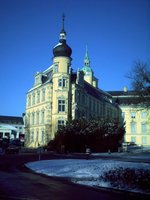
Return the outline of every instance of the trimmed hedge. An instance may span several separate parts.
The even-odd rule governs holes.
[[[140,169],[135,169],[127,168],[125,169],[121,167],[120,168],[114,169],[104,173],[100,178],[105,181],[109,181],[112,186],[115,187],[122,189],[127,188],[136,189],[141,190],[145,192],[150,192],[150,170]]]

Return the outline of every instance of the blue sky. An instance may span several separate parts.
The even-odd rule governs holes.
[[[125,85],[130,89],[130,80],[124,76],[130,71],[134,61],[138,59],[148,62],[150,61],[150,0],[79,0],[81,1],[70,0],[0,0],[0,90],[1,94],[0,103],[0,115],[7,115],[20,116],[25,111],[26,93],[33,85],[34,79],[34,74],[38,71],[42,71],[49,67],[52,63],[52,48],[58,43],[62,20],[62,13],[66,14],[65,25],[65,29],[67,33],[67,42],[72,49],[72,66],[74,71],[83,66],[83,61],[87,44],[92,68],[96,77],[99,79],[99,87],[104,90],[122,90]]]

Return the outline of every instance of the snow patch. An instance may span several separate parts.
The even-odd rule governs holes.
[[[134,168],[141,169],[150,170],[150,164],[146,163],[135,163],[119,161],[109,160],[98,159],[94,160],[66,159],[61,159],[59,160],[46,160],[27,163],[26,166],[31,169],[38,173],[47,174],[45,175],[56,177],[64,177],[69,178],[72,182],[85,185],[91,186],[108,187],[112,187],[110,183],[111,182],[106,182],[101,179],[101,176],[106,172],[110,170],[116,169],[120,167],[127,169],[125,168],[136,169]],[[127,189],[130,190],[130,188]]]

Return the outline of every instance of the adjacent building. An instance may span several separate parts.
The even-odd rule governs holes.
[[[138,145],[141,145],[146,147],[150,146],[150,109],[144,105],[140,100],[139,102],[139,96],[136,95],[134,91],[128,91],[126,87],[125,87],[123,91],[111,91],[109,92],[112,96],[114,100],[114,101],[118,103],[122,111],[122,115],[124,119],[125,123],[126,131],[125,138],[125,142],[132,142]]]
[[[4,138],[13,139],[19,139],[23,141],[24,141],[24,117],[10,116],[0,116],[0,140]]]
[[[27,92],[26,99],[26,146],[31,147],[36,147],[46,145],[49,141],[53,139],[57,131],[61,126],[65,125],[66,121],[73,119],[77,119],[84,118],[89,119],[97,117],[112,118],[118,120],[120,119],[120,109],[116,103],[113,103],[111,94],[105,92],[98,88],[98,79],[94,75],[94,73],[90,65],[90,61],[87,49],[86,50],[83,67],[76,72],[73,72],[71,61],[72,61],[71,55],[73,50],[67,45],[66,38],[66,33],[64,29],[64,18],[63,20],[62,29],[60,33],[59,39],[59,43],[53,48],[53,60],[52,65],[42,72],[36,72],[34,79],[34,84],[31,89]]]

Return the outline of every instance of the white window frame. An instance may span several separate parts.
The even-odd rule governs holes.
[[[37,103],[40,103],[40,91],[38,91],[37,94]]]
[[[131,118],[135,118],[134,119],[136,118],[136,113],[137,112],[133,111],[131,113]]]
[[[61,78],[59,79],[58,80],[58,87],[66,87],[66,78]]]
[[[45,101],[45,89],[43,89],[42,92],[42,102]]]
[[[136,122],[131,122],[130,126],[131,130],[131,134],[136,134],[136,128],[137,130],[136,126],[137,126]]]
[[[66,100],[64,99],[58,99],[58,112],[65,112],[66,108]]]
[[[56,63],[54,63],[53,69],[53,73],[58,73],[58,64]]]
[[[131,142],[134,142],[136,145],[136,137],[135,136],[131,136]]]
[[[35,93],[33,93],[32,98],[32,105],[36,104],[35,103]]]
[[[65,120],[63,119],[58,119],[58,127],[57,125],[58,129],[58,130],[63,126],[65,125]]]
[[[141,132],[142,134],[146,134],[147,132],[147,123],[146,122],[142,122],[141,125]]]
[[[142,136],[142,144],[145,145],[147,144],[147,137],[146,136]]]
[[[32,125],[36,124],[35,123],[35,113],[33,111],[32,116]]]
[[[39,111],[37,111],[36,114],[36,124],[39,124]]]
[[[31,106],[31,96],[29,94],[28,99],[28,107]]]
[[[41,112],[41,124],[44,124],[45,116],[45,111],[43,109]]]
[[[147,112],[146,111],[142,111],[141,113],[141,117],[142,119],[146,119],[147,117]]]

